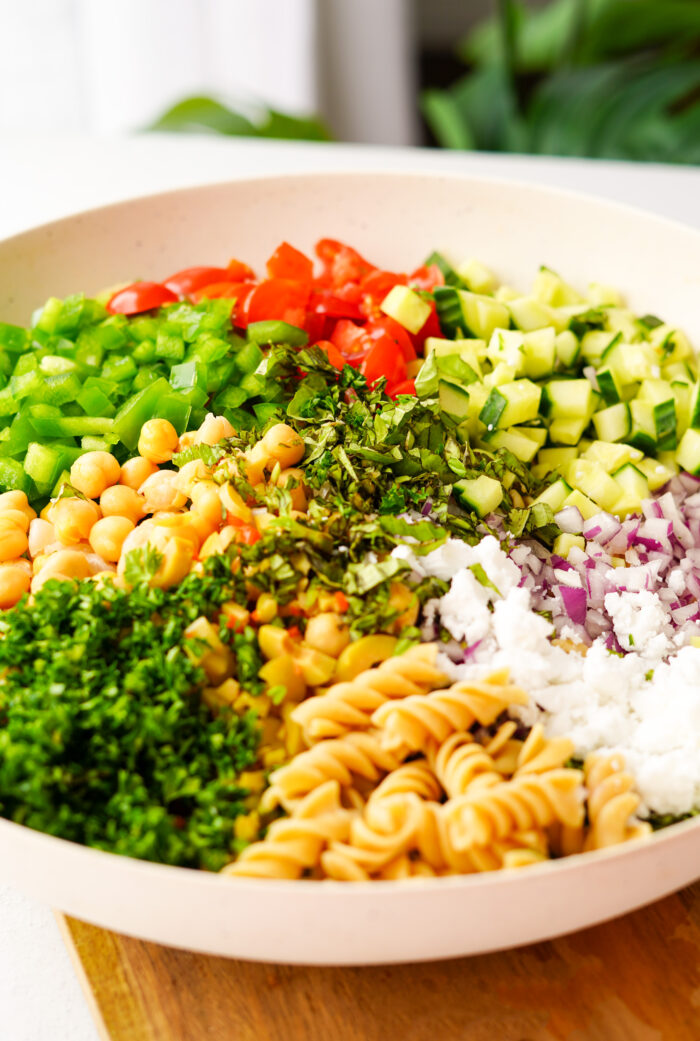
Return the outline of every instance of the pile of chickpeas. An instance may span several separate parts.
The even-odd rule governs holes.
[[[127,553],[149,542],[163,557],[152,584],[166,588],[179,582],[202,558],[226,549],[242,523],[263,523],[261,511],[252,511],[230,485],[216,483],[203,460],[194,460],[178,470],[159,468],[177,452],[196,443],[214,445],[235,433],[227,419],[209,414],[198,431],[179,436],[169,420],[154,418],[143,424],[138,443],[138,455],[121,464],[107,451],[89,451],[77,458],[70,471],[70,483],[81,495],[51,500],[38,517],[22,491],[10,491],[0,495],[0,608],[12,607],[27,592],[35,593],[48,579],[69,580],[94,578],[122,583]],[[304,442],[290,426],[279,423],[241,457],[248,481],[253,485],[272,478],[280,488],[289,483],[294,509],[304,509],[306,502],[301,471],[293,468],[304,456]]]

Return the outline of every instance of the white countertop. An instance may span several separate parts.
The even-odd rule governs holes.
[[[413,150],[299,144],[187,136],[151,135],[122,141],[18,137],[4,141],[0,203],[0,238],[34,225],[84,209],[138,194],[259,174],[382,167],[503,177],[592,193],[637,206],[700,227],[700,169],[659,165]],[[0,887],[0,1041],[98,1041],[98,1036],[50,910],[5,887]]]

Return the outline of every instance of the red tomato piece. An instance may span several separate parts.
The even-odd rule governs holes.
[[[405,361],[415,360],[416,354],[410,335],[401,325],[389,316],[380,314],[380,316],[372,319],[367,323],[366,328],[370,336],[374,339],[387,335],[398,345]]]
[[[341,319],[336,324],[330,339],[339,352],[348,359],[351,365],[356,360],[361,360],[367,352],[371,346],[371,341],[364,328],[349,320]]]
[[[426,266],[422,266],[415,270],[408,278],[408,283],[414,288],[430,292],[438,286],[443,286],[445,282],[443,273],[437,265],[433,264]]]
[[[306,308],[309,300],[311,289],[310,284],[288,279],[274,278],[259,283],[249,297],[243,316],[248,324],[264,320],[281,320],[303,328],[306,315]]]
[[[309,338],[309,344],[312,345],[327,339],[331,320],[321,314],[307,313],[304,320],[303,327],[307,333]]]
[[[164,285],[174,293],[181,297],[188,296],[193,292],[205,286],[222,281],[230,280],[230,275],[226,269],[216,267],[198,266],[182,270],[164,280]]]
[[[305,281],[310,281],[313,276],[313,262],[305,255],[285,241],[277,249],[268,260],[266,266],[268,277]]]
[[[386,389],[387,393],[391,398],[395,398],[400,395],[415,395],[415,379],[409,379]]]
[[[330,363],[335,367],[340,370],[347,364],[346,360],[337,348],[331,341],[321,340],[314,345],[319,347],[327,356]]]
[[[311,294],[310,307],[314,313],[323,315],[333,318],[340,318],[353,319],[359,321],[363,321],[363,315],[359,306],[351,300],[344,299],[327,289],[313,289]],[[353,291],[357,288],[353,286]]]
[[[375,340],[360,366],[360,370],[371,385],[384,376],[389,385],[399,384],[406,380],[407,376],[405,361],[399,347],[387,334]]]
[[[347,611],[349,606],[349,600],[342,591],[337,591],[333,596],[335,608],[339,613],[343,613]]]
[[[407,276],[386,271],[376,270],[366,277],[361,284],[362,298],[360,306],[363,313],[369,317],[380,314],[380,304],[395,286],[401,284],[405,285],[407,281]]]
[[[236,530],[232,540],[236,543],[251,546],[255,544],[262,537],[260,532],[254,524],[242,523],[235,525]]]
[[[110,299],[107,305],[107,310],[113,314],[132,315],[155,309],[165,304],[177,301],[177,296],[172,291],[161,284],[147,281],[141,281],[117,291]]]
[[[324,266],[324,272],[320,279],[321,283],[334,287],[343,286],[349,282],[359,282],[376,268],[368,262],[354,249],[336,240],[328,239],[322,239],[316,244],[315,251]]]
[[[243,282],[256,280],[255,272],[246,264],[234,258],[229,261],[226,269],[227,273],[226,277],[228,281],[237,282]]]

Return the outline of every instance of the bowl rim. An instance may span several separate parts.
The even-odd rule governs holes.
[[[37,235],[61,233],[63,229],[99,215],[127,210],[135,205],[175,200],[195,194],[269,185],[299,184],[310,181],[323,182],[350,179],[363,182],[382,180],[441,182],[478,188],[498,187],[527,193],[540,198],[552,196],[571,203],[579,203],[655,223],[700,242],[700,229],[649,210],[592,193],[531,182],[505,176],[487,176],[455,171],[433,171],[409,167],[399,170],[384,167],[379,162],[376,168],[348,169],[341,166],[330,170],[252,175],[227,178],[137,195],[81,210],[50,221],[30,226],[0,240],[0,250]],[[503,870],[412,879],[359,881],[352,884],[334,880],[258,878],[242,876],[226,876],[216,872],[144,860],[85,845],[0,817],[0,836],[21,836],[26,841],[38,844],[48,843],[82,859],[91,858],[96,864],[106,858],[114,865],[120,860],[119,870],[148,874],[154,880],[165,871],[171,879],[177,871],[178,877],[191,876],[190,884],[205,886],[234,885],[237,891],[255,893],[275,890],[299,895],[301,889],[321,895],[378,893],[377,884],[386,896],[404,894],[408,886],[422,892],[438,887],[443,890],[466,887],[474,889],[506,886],[523,877],[523,872]],[[615,846],[542,861],[528,866],[525,876],[532,879],[555,871],[558,876],[594,864],[632,858],[644,849],[658,849],[664,844],[682,841],[685,835],[700,827],[700,809],[697,815]]]

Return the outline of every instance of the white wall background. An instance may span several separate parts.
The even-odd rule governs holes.
[[[212,94],[237,107],[266,103],[292,113],[324,115],[338,139],[399,144],[411,144],[416,137],[413,18],[414,0],[85,0],[0,0],[0,132],[114,134],[143,129],[174,102],[190,94]]]

